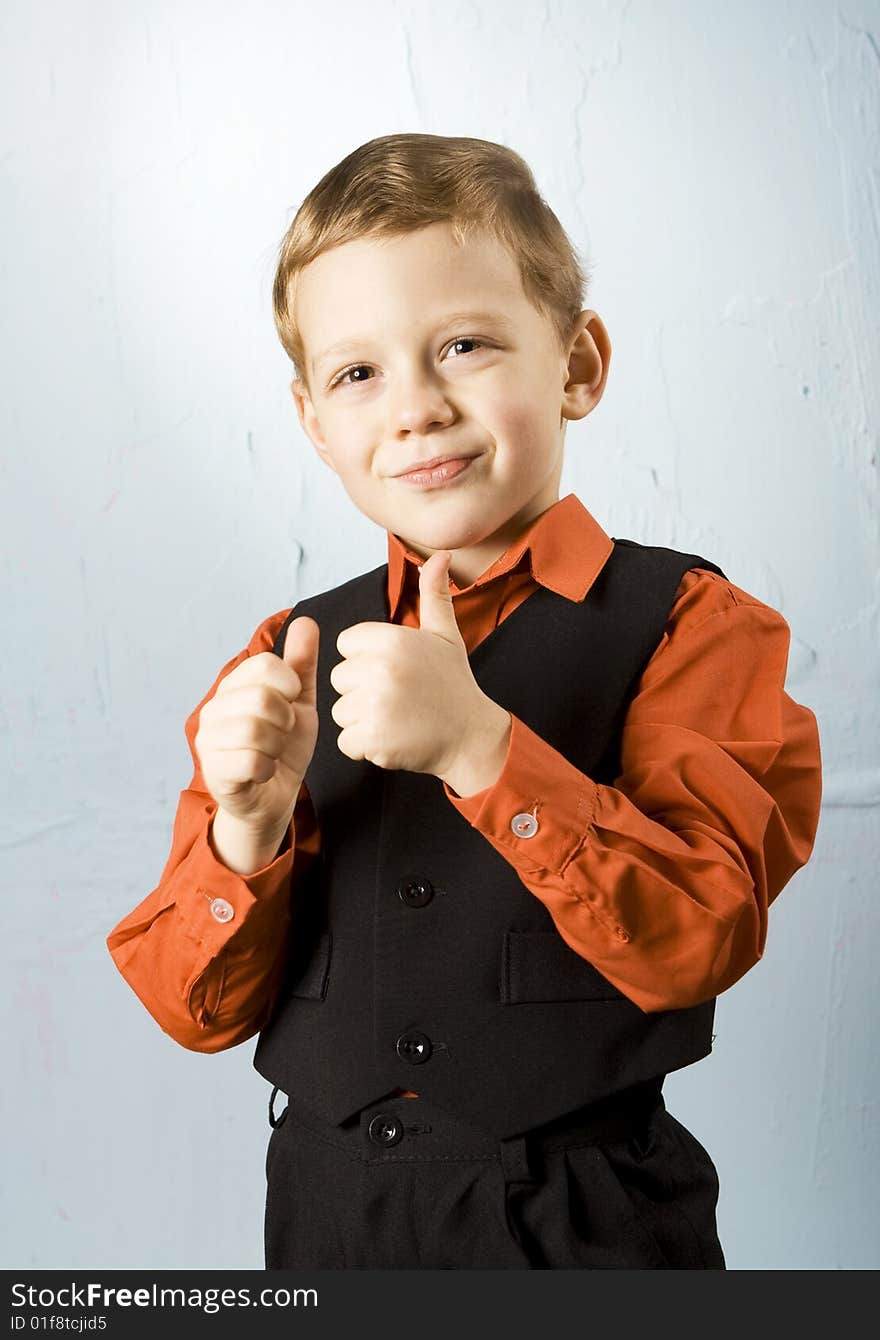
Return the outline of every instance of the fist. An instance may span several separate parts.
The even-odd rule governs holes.
[[[487,708],[498,710],[477,685],[471,670],[466,647],[458,627],[448,586],[449,550],[434,552],[420,569],[420,627],[415,628],[382,622],[363,622],[342,630],[335,645],[344,658],[331,669],[330,681],[340,694],[330,713],[342,728],[337,739],[338,749],[352,759],[367,759],[378,767],[428,773],[444,778],[452,771],[468,738],[485,719]]]
[[[319,625],[307,615],[294,619],[287,629],[282,658],[269,651],[245,659],[221,681],[213,697],[203,705],[194,744],[206,786],[219,807],[261,836],[281,831],[289,822],[317,740],[316,673],[319,642]]]

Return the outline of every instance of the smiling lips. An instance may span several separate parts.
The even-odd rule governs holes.
[[[476,457],[447,457],[445,458],[435,458],[435,462],[394,476],[404,482],[420,488],[430,488],[442,485],[461,475]]]

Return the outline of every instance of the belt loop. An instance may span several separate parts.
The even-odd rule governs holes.
[[[506,1182],[532,1182],[537,1179],[529,1164],[528,1147],[526,1137],[522,1135],[501,1140],[500,1149],[502,1168]]]
[[[279,1117],[276,1118],[273,1105],[276,1094],[280,1091],[278,1086],[274,1086],[269,1100],[269,1122],[271,1127],[274,1128],[281,1125],[287,1116],[288,1108],[286,1107]]]

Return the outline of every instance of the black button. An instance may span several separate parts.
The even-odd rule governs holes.
[[[432,1046],[430,1039],[423,1033],[416,1030],[410,1030],[399,1037],[396,1044],[396,1048],[400,1057],[411,1064],[419,1064],[427,1060],[431,1056]]]
[[[368,1126],[368,1134],[371,1141],[375,1144],[387,1147],[395,1145],[402,1139],[404,1131],[403,1124],[395,1115],[380,1113],[373,1117]]]
[[[418,879],[401,882],[398,886],[397,892],[400,899],[407,907],[420,908],[428,904],[434,896],[434,889],[430,881],[423,879]]]

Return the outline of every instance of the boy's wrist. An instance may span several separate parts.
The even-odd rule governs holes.
[[[455,760],[440,778],[459,797],[467,797],[494,785],[503,770],[511,733],[511,717],[509,712],[487,697],[478,719],[471,726]]]
[[[255,832],[244,823],[230,815],[220,807],[215,814],[209,826],[208,835],[209,843],[217,859],[235,873],[245,877],[263,869],[276,859],[290,829],[290,820],[285,827],[268,834]]]

